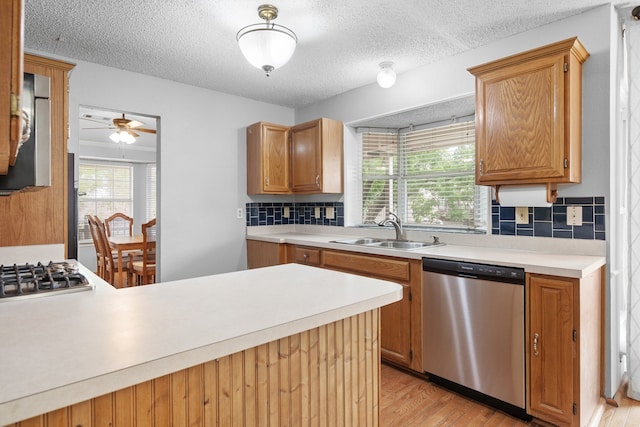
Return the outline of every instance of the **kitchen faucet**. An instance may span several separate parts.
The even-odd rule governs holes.
[[[384,226],[390,223],[394,227],[396,234],[396,240],[401,241],[406,239],[405,232],[404,232],[400,218],[393,212],[389,212],[389,217],[378,224],[380,226]]]

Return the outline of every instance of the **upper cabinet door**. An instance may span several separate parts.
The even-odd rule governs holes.
[[[290,192],[290,158],[289,127],[263,122],[259,122],[247,127],[247,194],[281,194]]]
[[[469,70],[476,78],[476,183],[485,185],[539,183],[558,183],[581,182],[581,94],[582,64],[589,55],[576,37],[568,40],[476,67]]]
[[[297,193],[327,193],[338,194],[343,192],[343,123],[332,119],[321,118],[309,122],[294,126],[291,131],[292,169],[292,192]]]
[[[2,40],[0,51],[0,95],[0,174],[7,174],[9,166],[14,164],[18,151],[18,144],[22,134],[22,125],[20,101],[23,77],[23,5],[22,0],[8,0],[0,2],[0,40]]]
[[[316,120],[292,127],[291,137],[292,161],[292,190],[295,192],[312,192],[316,193],[321,192],[322,170],[322,145],[321,147],[322,133],[321,120]]]

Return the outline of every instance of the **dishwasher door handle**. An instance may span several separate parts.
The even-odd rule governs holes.
[[[534,356],[538,356],[539,355],[538,348],[539,335],[538,333],[534,333],[533,344],[533,348]]]

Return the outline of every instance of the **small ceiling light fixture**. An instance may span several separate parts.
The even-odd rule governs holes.
[[[394,63],[392,62],[383,62],[379,64],[380,69],[377,75],[377,81],[380,87],[384,88],[388,88],[392,87],[395,83],[396,79],[396,74],[392,67],[393,67]]]
[[[135,142],[136,140],[134,136],[126,130],[124,129],[119,129],[111,134],[109,137],[113,142],[118,143],[123,142],[127,144],[131,144]]]
[[[634,8],[631,13],[634,20],[638,21],[639,19],[640,21],[640,6],[638,6]]]
[[[274,5],[264,4],[258,7],[258,16],[267,22],[263,24],[255,24],[244,27],[237,34],[236,38],[241,51],[249,63],[265,72],[267,77],[276,69],[287,63],[292,56],[295,50],[297,42],[297,38],[294,32],[283,26],[278,25],[271,22],[277,18],[278,14],[278,10]]]

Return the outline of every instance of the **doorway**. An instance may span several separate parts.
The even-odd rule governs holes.
[[[133,219],[133,234],[141,234],[141,225],[158,216],[158,197],[159,189],[157,185],[159,134],[159,117],[138,113],[81,105],[79,109],[79,140],[74,177],[76,207],[75,212],[77,216],[72,222],[77,225],[78,260],[93,271],[97,271],[96,254],[86,215],[96,215],[102,220],[117,212],[123,213]],[[158,221],[158,239],[160,226]]]

